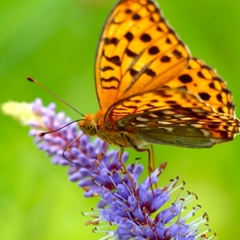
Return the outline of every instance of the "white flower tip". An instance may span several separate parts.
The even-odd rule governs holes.
[[[1,112],[2,110],[3,114],[8,115],[18,120],[24,125],[28,125],[31,121],[36,120],[36,116],[33,111],[30,103],[24,102],[9,101],[4,103],[1,106]]]

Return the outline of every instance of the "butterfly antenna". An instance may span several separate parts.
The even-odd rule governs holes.
[[[42,137],[47,134],[56,132],[72,124],[73,123],[78,122],[81,120],[79,119],[77,120],[75,120],[57,129],[51,130],[53,131],[41,132],[37,134],[39,135],[37,136]]]
[[[84,133],[82,133],[82,134],[78,136],[69,143],[67,145],[64,149],[62,155],[63,158],[70,163],[75,165],[81,167],[81,165],[75,162],[74,162],[68,158],[67,158],[65,154],[68,149],[70,146],[84,135]]]
[[[50,94],[63,103],[72,109],[76,112],[80,114],[83,118],[84,116],[84,115],[78,111],[78,110],[62,99],[55,94],[43,85],[36,80],[28,76],[27,75],[27,80],[34,83],[39,86]]]

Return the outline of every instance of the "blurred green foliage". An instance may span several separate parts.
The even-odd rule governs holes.
[[[0,82],[1,86],[0,103],[9,100],[25,101],[29,102],[40,96],[46,105],[54,100],[58,105],[58,109],[66,112],[74,119],[80,118],[77,114],[38,87],[31,84],[25,80],[27,74],[37,79],[54,92],[85,114],[98,110],[98,106],[94,83],[94,58],[100,32],[106,17],[115,1],[107,0],[102,1],[92,0],[40,0],[36,1],[18,0],[0,1]],[[95,207],[96,201],[82,198],[82,189],[67,181],[66,168],[52,165],[44,153],[37,150],[27,134],[28,129],[21,126],[13,120],[6,116],[0,115],[1,123],[0,200],[0,231],[2,240],[46,240],[81,239],[98,239],[102,235],[91,233],[92,226],[83,226],[89,218],[82,216],[81,212],[89,212],[91,207]],[[234,141],[216,146],[210,149],[188,149],[166,146],[155,146],[156,158],[158,162],[168,161],[168,166],[161,179],[164,184],[171,178],[178,176],[187,183],[185,188],[198,194],[199,202],[210,217],[210,226],[212,230],[218,232],[219,239],[239,239],[239,180],[240,138],[238,135]],[[237,115],[240,116],[240,47],[240,0],[205,0],[199,1],[185,0],[180,1],[158,0],[165,17],[181,38],[189,47],[194,55],[202,59],[217,70],[220,76],[228,82],[228,87],[232,90],[237,108]],[[140,156],[144,163],[147,157],[142,153],[137,153],[131,150],[131,160]]]

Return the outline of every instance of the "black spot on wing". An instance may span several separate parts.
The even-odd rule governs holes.
[[[173,105],[176,104],[176,101],[170,100],[164,102],[167,104]]]
[[[151,55],[155,55],[159,53],[160,51],[160,50],[157,46],[153,46],[148,49],[148,53]]]
[[[132,12],[132,10],[130,9],[126,9],[125,12],[127,15],[131,14]]]
[[[110,82],[117,81],[115,82],[119,83],[119,79],[118,79],[115,77],[109,77],[111,78],[106,79],[108,78],[101,78],[101,81],[104,82]]]
[[[183,74],[178,77],[178,78],[183,84],[192,82],[192,77],[190,75],[186,74]]]
[[[214,82],[211,82],[211,84],[210,82],[208,86],[212,89],[216,89]]]
[[[134,58],[138,55],[132,51],[131,50],[127,48],[125,51],[126,55],[132,58]]]
[[[129,42],[133,40],[134,37],[132,33],[131,32],[127,32],[125,35],[125,37]]]
[[[101,79],[101,84],[103,89],[117,89],[119,85],[119,79],[115,77],[112,77],[108,78],[101,78],[100,81]]]
[[[223,113],[225,112],[223,111],[222,107],[218,107],[217,111],[218,109],[218,112]]]
[[[198,77],[205,79],[205,78],[202,72],[200,71],[197,73]]]
[[[183,57],[181,52],[176,49],[174,50],[173,50],[172,54],[176,56],[177,59],[179,59]]]
[[[167,37],[165,42],[168,44],[171,44],[172,42],[170,38],[168,37]]]
[[[150,35],[146,33],[145,33],[140,36],[140,40],[143,42],[150,42],[152,39]]]
[[[221,93],[218,93],[216,97],[219,102],[223,103],[223,101]]]
[[[141,18],[141,17],[138,13],[134,13],[136,14],[133,14],[132,19],[136,21],[140,20]]]
[[[118,56],[109,57],[105,56],[106,60],[112,63],[117,66],[121,66],[121,64],[120,57]]]
[[[113,37],[114,38],[104,38],[103,40],[105,45],[109,45],[112,44],[116,46],[118,44],[119,40],[117,38]]]
[[[162,56],[160,59],[161,62],[163,63],[167,63],[171,61],[171,58],[168,56]]]
[[[139,72],[132,68],[128,70],[130,71],[129,72],[132,77],[136,76],[138,73]]]
[[[198,93],[198,94],[202,100],[208,101],[209,100],[211,96],[207,93],[205,92],[200,92],[202,93]]]
[[[152,69],[148,68],[145,70],[145,72],[146,74],[151,77],[155,77],[156,75],[156,74]]]
[[[100,70],[100,71],[104,72],[110,70],[115,70],[110,66],[103,66],[105,67],[101,67]]]

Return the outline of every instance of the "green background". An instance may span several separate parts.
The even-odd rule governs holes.
[[[116,1],[106,0],[40,0],[36,1],[20,0],[0,1],[0,29],[1,33],[0,42],[0,101],[14,100],[31,102],[37,97],[41,97],[46,105],[52,101],[58,102],[58,110],[63,110],[74,119],[78,119],[79,115],[52,97],[37,86],[26,81],[25,76],[29,75],[37,79],[55,93],[74,106],[84,114],[98,111],[98,105],[94,87],[94,58],[99,35],[107,14]],[[82,216],[81,212],[88,212],[96,203],[96,199],[83,199],[82,190],[68,181],[65,168],[53,165],[43,152],[37,150],[28,134],[28,128],[20,126],[17,122],[6,116],[0,115],[1,120],[0,201],[0,235],[2,240],[24,240],[33,239],[38,240],[53,239],[97,239],[103,235],[92,233],[92,226],[83,225],[91,217]],[[158,164],[167,160],[168,166],[161,178],[160,185],[177,176],[186,181],[186,189],[197,193],[202,209],[210,215],[210,228],[218,233],[218,238],[223,240],[234,239],[239,239],[240,222],[239,217],[239,179],[240,139],[238,135],[234,141],[216,146],[210,149],[188,149],[159,145],[154,147]],[[203,0],[199,1],[185,0],[158,0],[164,16],[191,50],[192,54],[202,59],[217,70],[220,76],[227,81],[229,89],[233,92],[234,100],[237,107],[236,112],[240,118],[240,46],[240,0]],[[131,158],[140,157],[146,162],[147,157],[142,153],[130,152]]]

